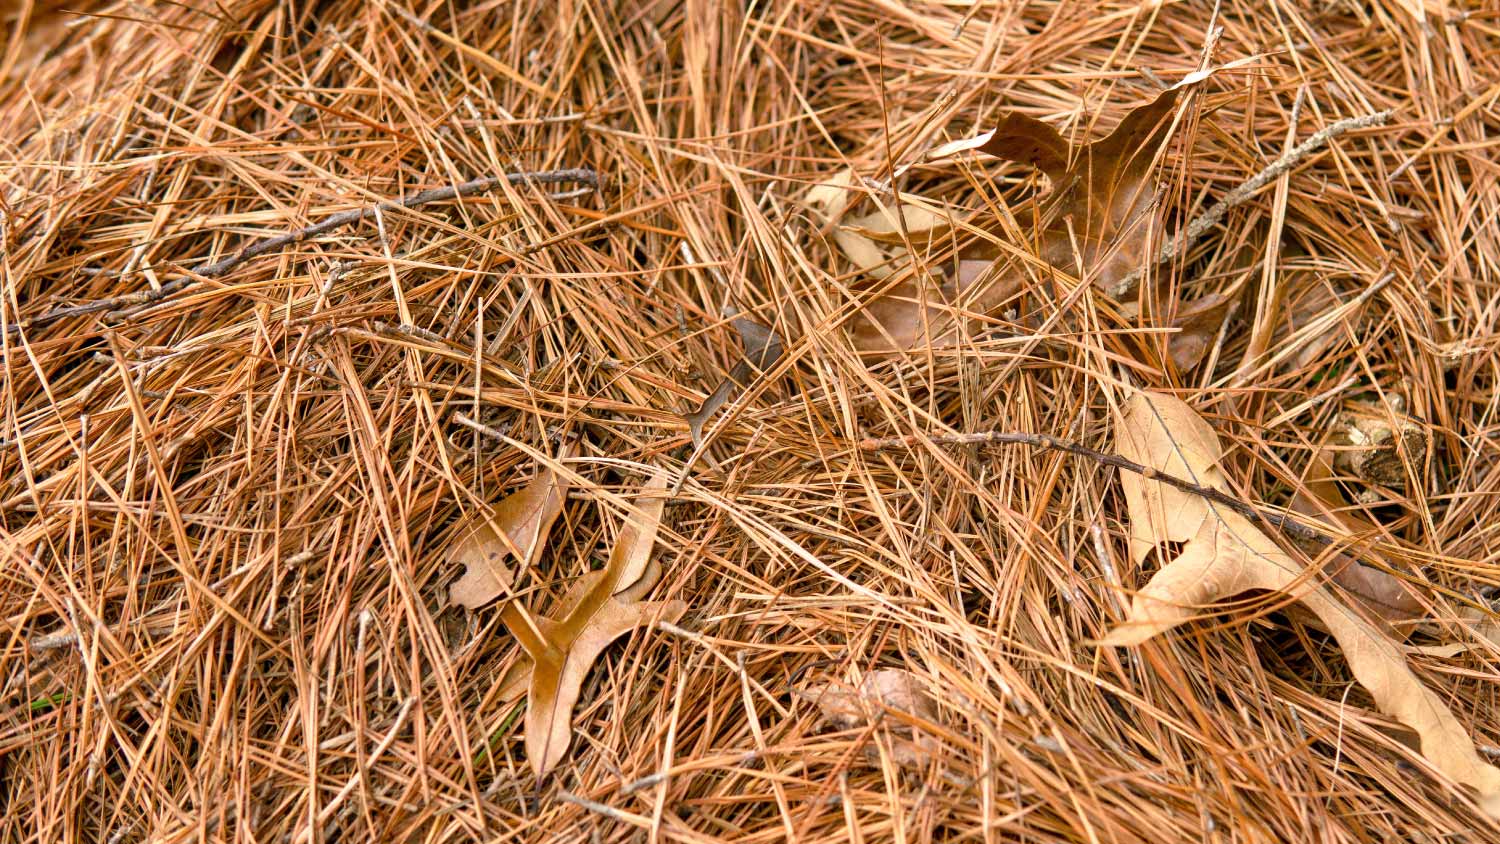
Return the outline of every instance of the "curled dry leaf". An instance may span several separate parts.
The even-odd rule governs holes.
[[[796,696],[818,705],[822,712],[822,722],[837,730],[848,730],[883,721],[892,727],[889,751],[894,762],[906,767],[923,767],[935,757],[938,751],[938,743],[935,738],[913,727],[913,722],[936,724],[938,719],[937,707],[925,690],[925,684],[911,672],[901,669],[880,669],[866,674],[857,688],[844,684],[829,683],[796,690]],[[866,758],[878,762],[880,750],[868,744],[865,748]]]
[[[1392,639],[1337,599],[1245,516],[1151,478],[1127,474],[1121,478],[1129,512],[1131,557],[1139,564],[1169,542],[1186,544],[1136,595],[1126,621],[1103,639],[1104,645],[1135,645],[1179,625],[1216,600],[1251,590],[1266,590],[1292,596],[1321,620],[1340,646],[1356,679],[1368,690],[1379,709],[1416,732],[1422,753],[1436,770],[1458,782],[1475,788],[1486,811],[1500,816],[1500,770],[1484,762],[1464,728],[1438,695],[1426,688],[1407,665],[1403,651]],[[1170,396],[1142,391],[1129,398],[1116,425],[1118,454],[1155,470],[1228,492],[1229,488],[1220,464],[1224,452],[1212,428],[1184,402]]]
[[[1376,617],[1393,624],[1409,622],[1423,615],[1426,609],[1401,579],[1381,569],[1361,564],[1343,552],[1337,552],[1327,569],[1331,578],[1355,598]],[[1380,535],[1377,527],[1350,510],[1339,489],[1330,461],[1329,450],[1325,447],[1317,450],[1304,480],[1289,505],[1292,511],[1337,525],[1336,534],[1358,538]],[[1309,545],[1303,548],[1311,554],[1323,549]]]
[[[931,158],[971,149],[1038,168],[1053,185],[1043,204],[1040,227],[1034,238],[1040,245],[1040,257],[1048,264],[1081,279],[1087,279],[1116,298],[1130,294],[1136,271],[1150,260],[1151,234],[1160,228],[1152,174],[1157,153],[1173,124],[1172,115],[1180,95],[1211,75],[1212,71],[1200,71],[1189,75],[1150,102],[1131,111],[1109,136],[1074,149],[1050,124],[1015,112],[1002,115],[995,129],[975,138],[951,143],[930,153]],[[964,258],[999,257],[992,245],[979,243]]]
[[[546,535],[561,512],[569,486],[563,477],[547,467],[540,467],[532,481],[494,506],[492,513],[476,513],[457,530],[458,539],[449,552],[450,560],[465,564],[466,572],[450,588],[450,602],[475,610],[510,590],[513,576],[507,558],[514,557],[523,568],[531,565],[542,549]],[[565,444],[558,459],[566,459],[572,455],[572,444]]]
[[[1334,346],[1350,335],[1357,337],[1364,332],[1369,321],[1364,304],[1370,297],[1361,295],[1344,300],[1330,282],[1304,270],[1287,271],[1278,285],[1280,301],[1277,310],[1279,316],[1269,344],[1290,369],[1299,370],[1315,367],[1335,351]]]
[[[1237,288],[1225,292],[1208,294],[1180,306],[1165,323],[1166,327],[1176,330],[1166,338],[1168,354],[1178,373],[1186,373],[1202,361],[1214,344],[1223,325],[1240,303],[1240,297]],[[1120,307],[1121,314],[1131,318],[1138,317],[1139,309],[1133,301]]]
[[[734,316],[732,323],[739,334],[744,348],[744,356],[733,368],[729,374],[703,402],[697,410],[684,416],[688,423],[691,438],[695,448],[701,448],[703,443],[703,431],[708,421],[731,397],[735,390],[747,386],[755,376],[773,366],[783,354],[784,346],[782,339],[771,329],[744,317]],[[730,309],[728,316],[737,313]]]
[[[605,568],[581,577],[562,599],[554,618],[530,618],[518,611],[502,614],[502,620],[529,656],[528,700],[524,723],[526,754],[538,778],[557,765],[571,742],[571,716],[585,678],[597,656],[619,636],[662,619],[676,621],[686,609],[682,601],[644,602],[638,600],[660,579],[660,567],[651,559],[665,504],[666,476],[661,474],[648,483],[614,545]]]
[[[1192,301],[1180,308],[1169,325],[1180,330],[1168,340],[1168,350],[1174,366],[1180,372],[1184,373],[1196,366],[1213,346],[1223,325],[1239,302],[1238,296],[1230,293],[1215,293]]]
[[[880,289],[847,324],[852,344],[858,352],[893,353],[929,344],[939,344],[952,335],[951,303],[956,286],[945,282],[941,276],[918,267],[908,248],[931,249],[940,238],[953,237],[958,219],[922,205],[908,202],[844,222],[853,175],[847,170],[807,192],[807,204],[833,226],[832,238],[842,253]],[[870,283],[854,285],[856,290],[866,290]]]
[[[1338,419],[1336,444],[1340,446],[1334,453],[1334,468],[1371,484],[1406,490],[1409,477],[1422,478],[1431,435],[1422,424],[1394,408],[1383,408],[1373,404],[1360,403],[1347,406]]]

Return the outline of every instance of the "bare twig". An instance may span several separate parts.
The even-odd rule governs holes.
[[[564,790],[560,790],[557,795],[559,800],[576,805],[618,821],[639,826],[649,826],[649,819],[576,795]]]
[[[600,183],[598,172],[587,168],[514,173],[482,177],[462,183],[424,190],[398,199],[336,213],[317,223],[253,243],[228,256],[166,283],[159,288],[55,308],[23,323],[12,324],[8,329],[14,333],[29,327],[44,325],[57,320],[127,307],[156,303],[203,280],[223,276],[244,262],[348,225],[372,218],[381,212],[413,208],[488,192],[502,184],[539,184],[582,183],[596,189]]]
[[[1244,203],[1257,192],[1328,144],[1333,139],[1350,131],[1384,125],[1395,114],[1392,109],[1338,121],[1317,132],[1301,144],[1285,152],[1281,157],[1229,192],[1211,207],[1191,220],[1180,235],[1165,242],[1148,266],[1164,263],[1183,253],[1208,231],[1220,222],[1228,210]],[[1141,267],[1124,276],[1112,292],[1129,291],[1140,279],[1147,267]]]
[[[939,444],[1020,444],[1060,451],[1092,459],[1101,464],[1139,474],[1145,479],[1158,481],[1224,506],[1251,519],[1282,530],[1298,538],[1324,545],[1333,545],[1339,540],[1280,514],[1265,511],[1216,489],[1191,482],[1115,455],[1045,434],[988,431],[962,434],[917,435],[889,438],[868,438],[860,441],[859,448],[865,451],[904,448],[926,443]]]

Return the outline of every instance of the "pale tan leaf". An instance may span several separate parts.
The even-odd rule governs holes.
[[[628,601],[637,601],[643,598],[661,578],[661,567],[653,552],[666,502],[665,493],[669,485],[668,476],[665,472],[654,475],[642,489],[643,495],[637,499],[634,512],[629,513],[626,524],[617,538],[607,568],[619,571],[616,597]]]
[[[833,236],[835,242],[843,253],[857,267],[877,279],[883,279],[888,277],[894,272],[896,256],[884,250],[872,239],[856,232],[842,228],[834,231]]]
[[[1216,601],[1250,590],[1264,590],[1294,597],[1319,618],[1338,643],[1354,675],[1382,711],[1418,733],[1422,755],[1442,774],[1476,789],[1486,810],[1500,815],[1500,770],[1482,760],[1465,730],[1439,696],[1427,689],[1407,665],[1401,648],[1387,635],[1337,599],[1246,517],[1189,492],[1149,478],[1131,475],[1123,479],[1131,525],[1132,558],[1141,561],[1152,551],[1174,542],[1186,543],[1175,559],[1170,560],[1136,595],[1126,621],[1103,640],[1106,645],[1136,645],[1183,622]],[[1141,391],[1129,398],[1117,423],[1117,452],[1123,457],[1163,473],[1229,492],[1221,467],[1222,449],[1211,428],[1195,411],[1175,397]]]
[[[1500,614],[1475,607],[1462,607],[1457,614],[1459,624],[1452,625],[1461,629],[1470,637],[1470,641],[1439,645],[1407,646],[1407,652],[1447,658],[1473,650],[1500,652]],[[1430,624],[1425,627],[1434,632],[1440,629],[1437,624]]]
[[[846,168],[824,182],[810,188],[804,196],[806,205],[822,216],[825,222],[836,222],[842,218],[851,200],[855,182],[854,171]]]
[[[581,692],[581,686],[597,657],[617,638],[638,627],[648,626],[660,620],[676,622],[687,609],[683,601],[645,602],[626,602],[606,595],[596,606],[589,592],[605,578],[580,579],[578,587],[586,593],[579,604],[588,614],[586,619],[575,613],[560,623],[540,618],[537,626],[556,651],[534,656],[524,726],[527,757],[538,778],[555,767],[565,754],[572,737],[571,716]]]
[[[540,467],[532,481],[494,506],[492,513],[478,513],[457,531],[458,540],[449,551],[449,559],[465,565],[466,571],[450,588],[450,602],[472,609],[480,607],[508,591],[513,577],[507,558],[514,557],[523,568],[530,565],[541,551],[546,535],[561,512],[569,486],[561,475],[545,467]],[[565,444],[558,459],[571,457],[572,444]]]
[[[903,246],[909,241],[914,245],[926,245],[952,232],[957,219],[919,205],[907,203],[893,209],[885,208],[868,215],[851,220],[844,224],[845,229],[875,242]]]

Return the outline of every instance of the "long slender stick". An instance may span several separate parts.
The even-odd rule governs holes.
[[[9,330],[14,333],[28,327],[47,324],[56,320],[126,307],[155,303],[203,279],[222,276],[247,261],[344,226],[372,218],[381,212],[415,208],[420,206],[488,192],[504,183],[514,184],[529,183],[539,184],[580,183],[597,188],[600,182],[599,173],[587,167],[556,170],[513,173],[478,178],[467,182],[420,191],[401,198],[336,213],[314,224],[253,243],[228,256],[168,282],[158,288],[52,309],[26,322],[10,325]]]
[[[1214,488],[1203,486],[1112,454],[1045,434],[992,431],[962,434],[917,435],[889,438],[868,438],[859,442],[859,449],[869,451],[910,447],[923,443],[946,444],[1022,444],[1059,451],[1089,458],[1104,465],[1139,474],[1146,479],[1161,482],[1221,505],[1254,520],[1282,530],[1294,536],[1323,545],[1331,545],[1337,542],[1335,538],[1279,514],[1265,511]]]
[[[1164,263],[1184,252],[1223,218],[1229,210],[1249,200],[1256,192],[1295,167],[1337,137],[1350,131],[1384,125],[1395,114],[1391,109],[1338,121],[1315,133],[1302,143],[1288,150],[1279,158],[1229,192],[1209,208],[1189,222],[1181,234],[1165,242],[1151,261],[1151,265]],[[1114,286],[1116,291],[1128,291],[1143,275],[1145,268],[1138,268],[1125,276]]]

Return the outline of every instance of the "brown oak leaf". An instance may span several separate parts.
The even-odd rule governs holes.
[[[507,560],[513,556],[523,568],[532,564],[544,546],[544,539],[562,510],[569,486],[565,478],[550,468],[540,466],[535,476],[526,486],[496,504],[491,513],[476,513],[455,531],[459,538],[449,552],[449,559],[465,564],[465,574],[450,587],[450,602],[475,609],[506,593],[512,584],[513,575]],[[572,455],[572,444],[565,444],[558,460],[566,459]]]
[[[665,504],[666,476],[661,473],[648,482],[613,547],[606,567],[579,578],[561,601],[555,616],[531,618],[519,610],[502,614],[502,620],[529,656],[528,700],[524,723],[526,753],[538,778],[557,765],[566,752],[572,737],[571,717],[584,680],[594,661],[611,642],[632,630],[663,620],[676,621],[687,609],[682,601],[645,602],[638,600],[652,588],[660,576],[660,567],[651,557]]]

